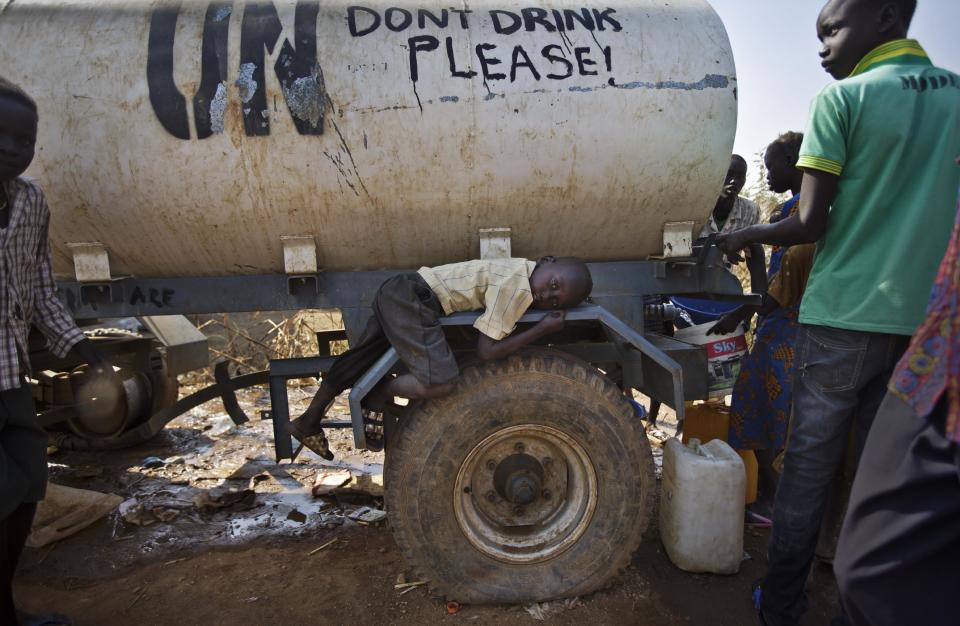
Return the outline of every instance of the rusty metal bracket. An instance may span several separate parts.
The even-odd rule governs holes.
[[[225,410],[233,422],[239,426],[249,421],[249,419],[243,410],[242,410],[236,397],[235,390],[229,375],[227,361],[221,361],[214,366],[214,377],[220,392],[220,397]]]

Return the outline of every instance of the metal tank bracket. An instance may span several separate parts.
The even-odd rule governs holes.
[[[319,292],[318,268],[316,243],[313,236],[285,235],[281,237],[284,259],[284,271],[288,278],[287,282],[288,294],[293,295],[311,293],[315,295]]]
[[[690,221],[682,222],[669,222],[664,224],[663,241],[663,253],[662,258],[667,258],[690,257],[693,253],[693,229],[696,222]]]
[[[97,242],[66,243],[71,251],[74,263],[75,275],[80,286],[81,301],[94,306],[114,302],[114,297],[108,253],[103,243]]]
[[[504,258],[510,258],[512,254],[511,247],[511,228],[485,228],[479,230],[480,252],[480,258],[484,260]]]

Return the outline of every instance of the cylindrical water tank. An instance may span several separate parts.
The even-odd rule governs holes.
[[[74,274],[69,244],[99,242],[108,250],[112,274],[148,277],[283,272],[282,236],[314,237],[320,267],[333,270],[413,267],[477,257],[480,228],[511,228],[513,255],[574,254],[590,260],[638,259],[661,252],[663,223],[690,220],[702,224],[714,204],[728,161],[736,124],[736,81],[730,45],[720,19],[705,0],[560,0],[530,5],[514,0],[445,3],[434,0],[383,2],[326,0],[136,2],[131,0],[0,0],[0,73],[23,86],[40,104],[38,155],[28,174],[41,180],[54,214],[51,235],[57,274]]]

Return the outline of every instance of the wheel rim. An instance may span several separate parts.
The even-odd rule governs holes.
[[[596,473],[593,464],[583,447],[567,434],[550,426],[528,424],[509,427],[490,435],[472,449],[460,467],[454,487],[454,505],[457,522],[470,543],[483,554],[500,561],[512,563],[533,563],[552,559],[576,543],[589,525],[598,501]]]

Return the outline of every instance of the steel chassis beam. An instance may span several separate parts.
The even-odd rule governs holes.
[[[609,333],[613,334],[628,348],[648,357],[666,372],[673,382],[673,406],[680,421],[684,416],[684,392],[682,367],[661,349],[601,306],[589,305],[566,310],[566,320],[571,322],[584,321],[597,322]],[[289,379],[312,377],[328,370],[334,357],[308,357],[306,358],[271,360],[269,376],[276,455],[277,460],[294,457],[294,449],[286,425],[289,421],[289,407],[286,384]],[[325,426],[333,428],[352,427],[355,449],[367,449],[361,403],[370,392],[399,362],[399,356],[392,346],[354,385],[349,395],[350,421],[324,422]],[[463,312],[439,318],[442,326],[471,326],[479,316],[480,312]],[[525,313],[518,323],[537,323],[547,312],[536,311]]]

